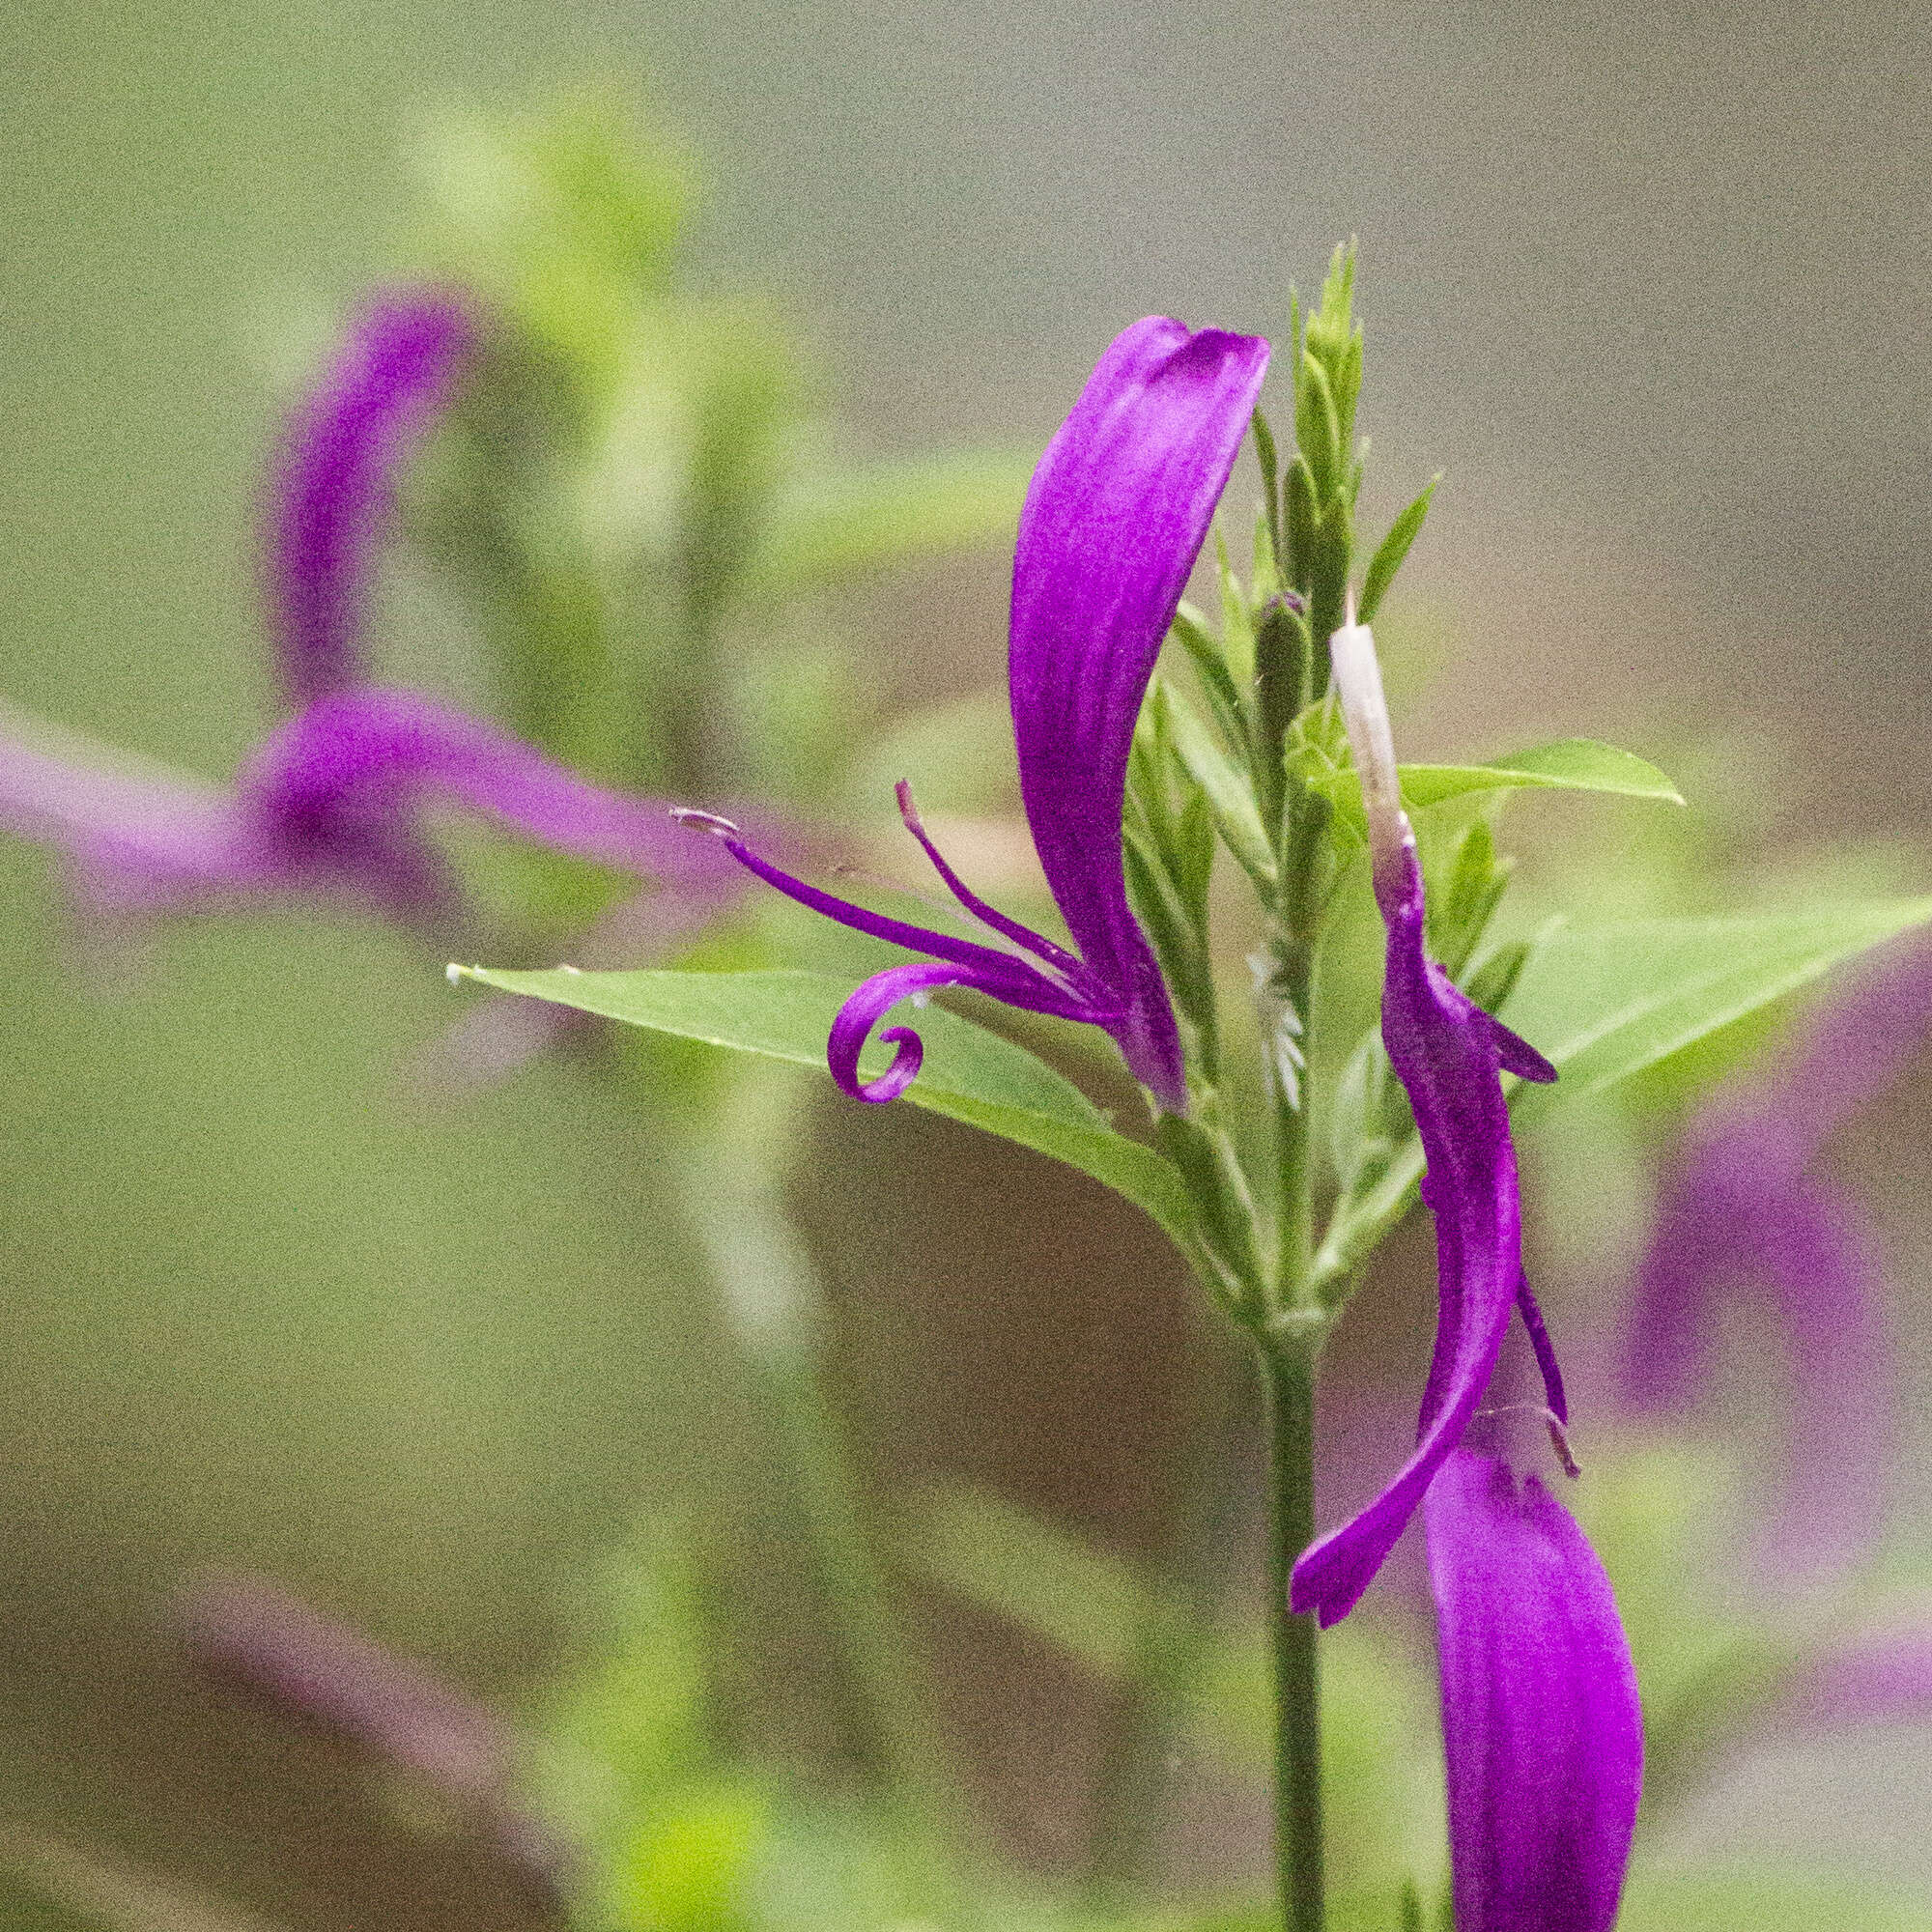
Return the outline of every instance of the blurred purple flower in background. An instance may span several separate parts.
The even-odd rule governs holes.
[[[1620,1393],[1639,1414],[1681,1414],[1691,1410],[1715,1369],[1720,1309],[1727,1291],[1764,1295],[1786,1335],[1794,1390],[1785,1498],[1778,1512],[1775,1557],[1778,1570],[1816,1573],[1850,1564],[1868,1551],[1885,1526],[1886,1485],[1895,1432],[1895,1384],[1884,1272],[1857,1203],[1811,1170],[1827,1139],[1861,1105],[1884,1094],[1920,1050],[1932,1022],[1932,957],[1921,950],[1907,952],[1821,1010],[1803,1048],[1754,1083],[1720,1095],[1699,1116],[1661,1201],[1619,1366]]]
[[[1607,1932],[1615,1918],[1639,1801],[1642,1767],[1642,1726],[1634,1670],[1607,1578],[1577,1523],[1533,1474],[1519,1484],[1507,1462],[1459,1449],[1438,1468],[1424,1504],[1431,1582],[1436,1607],[1455,1913],[1457,1932]]]
[[[884,916],[810,886],[758,855],[726,820],[691,812],[747,867],[804,905],[861,931],[930,955],[933,962],[893,967],[865,981],[840,1011],[827,1046],[831,1070],[845,1093],[875,1103],[896,1098],[918,1074],[923,1048],[911,1027],[889,1027],[880,1037],[896,1049],[890,1068],[869,1083],[859,1078],[859,1055],[873,1027],[899,1000],[961,984],[1010,1005],[1098,1026],[1114,1037],[1131,1071],[1169,1112],[1185,1111],[1186,1084],[1174,1010],[1151,950],[1127,902],[1122,861],[1122,805],[1133,730],[1155,662],[1253,412],[1269,357],[1266,342],[1151,317],[1128,327],[1109,346],[1035,471],[1019,523],[1011,597],[1009,682],[1023,804],[1041,867],[1077,951],[1071,952],[993,909],[965,887],[927,838],[903,784],[898,795],[903,819],[965,911],[1006,945],[965,939]]]
[[[1541,1055],[1471,1002],[1425,953],[1425,891],[1411,829],[1403,809],[1372,636],[1350,621],[1330,640],[1334,674],[1354,749],[1370,833],[1375,891],[1388,933],[1381,1028],[1391,1066],[1408,1095],[1427,1164],[1421,1192],[1435,1220],[1438,1257],[1438,1327],[1412,1456],[1377,1497],[1350,1520],[1312,1543],[1293,1570],[1292,1606],[1328,1626],[1349,1612],[1378,1570],[1444,1462],[1460,1444],[1495,1370],[1512,1309],[1520,1306],[1546,1382],[1549,1406],[1560,1424],[1568,1415],[1552,1350],[1523,1273],[1518,1175],[1500,1075],[1505,1070],[1528,1080],[1553,1081],[1556,1072]]]
[[[576,1857],[574,1849],[527,1811],[515,1793],[520,1765],[517,1737],[501,1719],[427,1666],[399,1656],[364,1633],[326,1615],[281,1586],[260,1579],[236,1577],[208,1581],[182,1601],[181,1619],[191,1652],[205,1667],[262,1695],[277,1713],[338,1732],[383,1763],[417,1780],[486,1837],[549,1896],[565,1881]]]
[[[437,420],[475,346],[475,326],[455,300],[412,290],[379,295],[365,305],[334,359],[292,420],[274,486],[268,545],[269,600],[283,693],[296,705],[364,681],[361,654],[364,602],[397,472],[418,437]]]
[[[362,611],[400,465],[450,397],[476,332],[461,307],[435,294],[396,291],[370,301],[292,425],[273,485],[267,578],[281,685],[300,708],[253,756],[233,792],[131,765],[109,767],[22,721],[0,729],[0,825],[66,851],[78,902],[93,912],[130,915],[284,895],[350,897],[441,940],[462,930],[462,898],[423,824],[423,808],[442,801],[496,819],[540,844],[659,881],[683,916],[650,921],[659,935],[678,935],[731,901],[741,882],[725,859],[677,836],[665,803],[617,795],[592,784],[494,726],[423,696],[363,685]]]

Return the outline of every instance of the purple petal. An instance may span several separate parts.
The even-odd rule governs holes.
[[[1185,1084],[1170,997],[1125,896],[1122,827],[1125,776],[1134,726],[1157,656],[1256,404],[1269,355],[1266,342],[1151,317],[1130,327],[1111,344],[1037,468],[1021,516],[1012,585],[1009,676],[1023,802],[1045,876],[1086,966],[1118,998],[1123,1013],[1113,1029],[1133,1072],[1171,1110],[1185,1108]]]
[[[287,863],[252,817],[217,787],[156,768],[147,768],[81,740],[22,721],[0,719],[0,828],[65,852],[71,869],[74,897],[87,912],[115,915],[151,912],[203,899],[258,894],[288,882]]]
[[[1084,969],[1074,961],[1069,975],[1000,949],[894,918],[821,890],[773,863],[750,845],[731,822],[708,813],[680,810],[675,815],[685,823],[717,833],[724,848],[746,868],[805,907],[861,933],[933,955],[949,964],[946,972],[927,981],[906,980],[908,992],[917,984],[966,983],[1007,1004],[1089,1024],[1110,1026],[1118,1015],[1113,1008],[1095,1005]],[[903,968],[878,975],[867,986],[891,980],[895,972],[912,975],[924,969]],[[891,1098],[914,1076],[910,1071],[893,1092],[876,1097]],[[858,1087],[840,1076],[839,1084],[857,1095]],[[851,1047],[851,1065],[856,1067],[857,1044]],[[1004,923],[1024,934],[1014,921]]]
[[[1438,1258],[1438,1325],[1414,1453],[1378,1496],[1352,1520],[1314,1542],[1294,1565],[1292,1580],[1292,1606],[1328,1626],[1350,1610],[1393,1547],[1445,1458],[1457,1447],[1490,1381],[1523,1277],[1517,1169],[1500,1078],[1499,1028],[1428,959],[1424,949],[1425,895],[1412,842],[1403,843],[1389,868],[1378,868],[1377,889],[1389,932],[1381,1029],[1392,1067],[1408,1094],[1427,1165],[1421,1195],[1435,1218]]]
[[[406,827],[417,803],[440,797],[500,820],[541,844],[643,876],[712,881],[729,870],[714,847],[680,834],[665,802],[606,791],[503,731],[419,694],[370,689],[325,697],[280,727],[266,743],[241,781],[242,801],[294,844],[323,850],[370,827]]]
[[[1772,1082],[1805,1159],[1846,1120],[1889,1091],[1924,1049],[1932,1030],[1932,951],[1921,943],[1900,950],[1828,1003],[1814,1020],[1801,1056]]]
[[[1778,1536],[1782,1560],[1848,1561],[1872,1541],[1879,1527],[1882,1473],[1889,1463],[1895,1420],[1883,1270],[1854,1205],[1804,1173],[1823,1143],[1850,1115],[1889,1089],[1923,1045],[1932,1018],[1932,951],[1904,951],[1822,1009],[1801,1053],[1767,1078],[1729,1093],[1705,1112],[1662,1197],[1640,1275],[1621,1368],[1622,1395],[1639,1412],[1680,1412],[1690,1407],[1712,1371],[1719,1302],[1728,1289],[1767,1290],[1788,1332],[1799,1395],[1793,1490]]]
[[[233,796],[187,780],[76,754],[93,749],[0,719],[0,825],[67,852],[82,906],[100,913],[148,913],[275,895],[349,894],[414,925],[449,913],[455,892],[421,825],[421,806],[441,799],[495,817],[539,842],[664,883],[706,918],[736,895],[740,875],[721,852],[679,832],[663,802],[604,791],[495,727],[418,695],[368,689],[323,699],[281,726],[256,754]]]
[[[275,490],[270,535],[270,594],[283,686],[290,702],[302,703],[358,682],[362,605],[394,473],[414,439],[429,425],[474,336],[469,320],[451,300],[424,293],[403,292],[378,299],[356,320],[344,346],[291,427]]]
[[[1429,1491],[1425,1511],[1432,1585],[1436,1605],[1455,1910],[1458,1932],[1608,1932],[1615,1918],[1640,1794],[1642,1764],[1641,1716],[1634,1668],[1607,1578],[1577,1525],[1533,1475],[1518,1488],[1507,1463],[1461,1450],[1447,1460]]]

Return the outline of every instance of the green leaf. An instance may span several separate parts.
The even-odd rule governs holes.
[[[1327,371],[1312,353],[1304,352],[1297,380],[1295,415],[1297,447],[1313,473],[1319,499],[1331,496],[1339,488],[1345,451],[1336,399]]]
[[[1488,790],[1525,788],[1581,790],[1682,805],[1685,801],[1665,774],[1631,753],[1596,740],[1575,737],[1478,765],[1405,764],[1399,768],[1404,802],[1412,810],[1419,810],[1462,795]],[[1351,766],[1310,775],[1308,782],[1334,802],[1338,812],[1356,824],[1362,823],[1359,781]]]
[[[1564,1100],[1602,1091],[1810,982],[1839,963],[1932,920],[1932,897],[1829,905],[1747,917],[1667,920],[1594,928],[1558,928],[1533,949],[1499,1017],[1553,1062],[1562,1077],[1554,1087],[1514,1087],[1510,1100],[1519,1121]],[[1424,1165],[1419,1145],[1411,1133],[1378,1184],[1325,1238],[1317,1272],[1330,1280],[1355,1266],[1408,1206]]]
[[[1264,495],[1263,518],[1269,534],[1271,555],[1279,567],[1282,548],[1280,482],[1280,469],[1277,448],[1270,427],[1263,412],[1258,407],[1253,413],[1251,426],[1258,463],[1262,476]]]
[[[1358,621],[1365,625],[1371,623],[1380,603],[1406,557],[1424,523],[1435,491],[1442,478],[1439,471],[1414,499],[1400,513],[1378,548],[1365,573],[1358,610]]]
[[[1223,657],[1219,641],[1210,634],[1201,613],[1183,601],[1178,608],[1170,632],[1170,639],[1179,642],[1191,662],[1227,743],[1239,747],[1247,741],[1241,696]]]
[[[943,1587],[1049,1638],[1094,1674],[1109,1682],[1121,1680],[1131,1662],[1137,1635],[1149,1613],[1148,1590],[1122,1560],[1065,1533],[992,1492],[964,1485],[946,1485],[925,1493],[908,1553],[911,1561]]]
[[[948,1010],[928,1006],[914,1022],[925,1048],[924,1065],[903,1097],[913,1104],[1002,1136],[1079,1169],[1140,1206],[1184,1252],[1193,1253],[1192,1214],[1179,1176],[1160,1153],[1113,1131],[1102,1115],[1071,1083],[1025,1049]],[[822,1068],[832,1021],[853,988],[846,980],[793,970],[745,973],[516,971],[452,966],[451,980],[469,978],[486,985],[691,1039]],[[872,1078],[890,1063],[890,1051],[874,1041],[862,1060],[862,1076]]]
[[[1003,451],[966,451],[939,458],[885,464],[799,485],[780,500],[748,566],[748,581],[763,594],[780,596],[875,569],[1010,541],[1032,468],[1032,458]]]
[[[1525,1106],[1600,1091],[1816,979],[1837,964],[1932,919],[1932,897],[1809,907],[1767,915],[1666,920],[1598,928],[1559,929],[1531,952],[1502,1015],[1514,1029],[1543,1048],[1563,1072],[1563,1087],[1517,1096]]]
[[[1753,1932],[1918,1932],[1932,1920],[1932,1894],[1874,1886],[1862,1878],[1836,1872],[1782,1872],[1755,1869],[1727,1872],[1645,1870],[1640,1867],[1634,1875],[1617,1920],[1619,1932],[1736,1932],[1747,1926]]]

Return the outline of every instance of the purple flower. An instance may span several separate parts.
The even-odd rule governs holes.
[[[1786,1499],[1779,1513],[1776,1557],[1779,1570],[1841,1567],[1868,1549],[1880,1532],[1895,1421],[1893,1369],[1884,1275],[1872,1238],[1855,1203],[1809,1170],[1827,1139],[1856,1108],[1890,1087],[1919,1048],[1932,1014],[1932,959],[1915,950],[1823,1011],[1804,1051],[1771,1077],[1712,1106],[1694,1129],[1677,1171],[1665,1187],[1640,1274],[1619,1378],[1624,1398],[1640,1414],[1690,1410],[1713,1370],[1720,1301],[1726,1289],[1765,1293],[1789,1341],[1796,1398]]]
[[[500,1719],[430,1669],[398,1656],[360,1631],[330,1618],[288,1591],[265,1580],[234,1578],[208,1582],[184,1601],[180,1613],[190,1646],[206,1665],[260,1693],[282,1711],[346,1735],[384,1761],[411,1774],[478,1824],[498,1848],[549,1892],[569,1878],[577,1851],[525,1809],[515,1796],[519,1742]]]
[[[1444,1461],[1457,1448],[1492,1377],[1513,1306],[1521,1308],[1556,1420],[1568,1418],[1552,1350],[1522,1271],[1518,1177],[1500,1073],[1548,1082],[1556,1072],[1541,1055],[1470,1001],[1426,954],[1424,887],[1411,829],[1402,807],[1372,636],[1351,621],[1331,639],[1332,661],[1361,780],[1370,831],[1375,891],[1388,932],[1381,1030],[1392,1067],[1408,1096],[1427,1165],[1421,1192],[1436,1222],[1439,1322],[1412,1456],[1378,1496],[1350,1520],[1315,1541],[1296,1562],[1292,1578],[1292,1606],[1327,1626],[1349,1612],[1381,1565]]]
[[[360,682],[363,603],[395,475],[413,441],[433,423],[474,342],[474,330],[463,310],[448,298],[417,291],[398,291],[373,298],[354,323],[338,354],[290,425],[269,522],[269,594],[283,691],[295,705]]]
[[[1507,1463],[1460,1449],[1437,1471],[1424,1505],[1431,1581],[1436,1608],[1456,1925],[1460,1932],[1608,1932],[1615,1918],[1640,1795],[1642,1767],[1641,1716],[1634,1668],[1607,1577],[1577,1523],[1533,1475],[1519,1485]]]
[[[0,742],[0,821],[68,847],[82,902],[104,912],[148,912],[288,895],[349,895],[405,923],[424,924],[456,908],[456,892],[418,825],[423,805],[443,801],[487,816],[545,846],[694,892],[708,907],[724,901],[735,875],[722,858],[677,834],[667,803],[606,791],[498,728],[418,694],[371,688],[320,699],[279,727],[254,755],[232,795],[164,779],[93,772],[23,741]]]
[[[1002,945],[965,939],[872,912],[803,882],[752,850],[729,823],[697,813],[742,865],[803,904],[851,927],[928,955],[932,963],[895,966],[864,982],[840,1011],[828,1043],[828,1062],[841,1089],[864,1101],[888,1102],[917,1076],[923,1049],[911,1027],[890,1026],[880,1037],[896,1048],[891,1066],[871,1083],[859,1078],[860,1052],[874,1026],[901,1000],[962,984],[1016,1007],[1099,1026],[1115,1037],[1130,1069],[1167,1110],[1184,1111],[1187,1092],[1176,1019],[1152,952],[1128,904],[1123,874],[1122,822],[1126,770],[1136,720],[1163,640],[1255,407],[1269,353],[1265,342],[1152,317],[1129,327],[1108,348],[1037,469],[1020,517],[1011,597],[1009,681],[1023,803],[1041,867],[1076,950],[1069,951],[992,908],[966,889],[927,838],[901,784],[900,813],[959,903]]]
[[[423,824],[423,807],[442,801],[496,819],[537,842],[659,881],[679,916],[652,916],[659,930],[674,934],[728,903],[740,876],[724,858],[677,835],[665,803],[606,792],[495,727],[425,696],[360,685],[361,603],[379,548],[394,475],[413,435],[427,427],[473,336],[462,311],[440,297],[401,292],[371,303],[313,395],[297,412],[274,487],[269,568],[272,623],[286,690],[303,704],[255,753],[232,794],[168,774],[81,756],[44,731],[0,720],[0,825],[66,850],[78,901],[96,914],[133,915],[293,895],[346,896],[443,938],[461,925],[462,900]]]

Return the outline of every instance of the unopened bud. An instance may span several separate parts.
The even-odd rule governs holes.
[[[1355,621],[1353,599],[1350,598],[1346,622],[1332,634],[1329,645],[1332,670],[1359,779],[1372,854],[1378,875],[1412,838],[1401,799],[1399,777],[1382,683],[1371,630]]]

